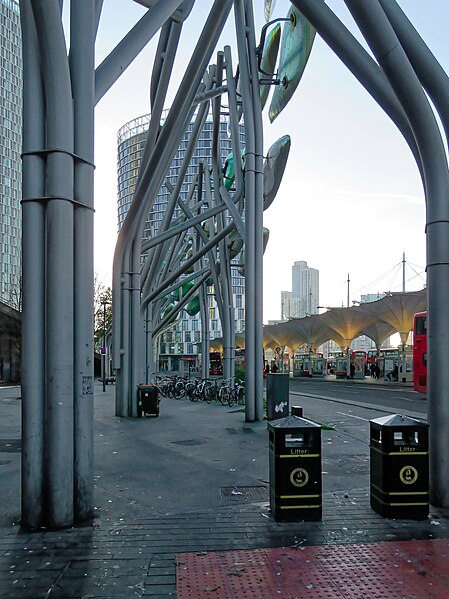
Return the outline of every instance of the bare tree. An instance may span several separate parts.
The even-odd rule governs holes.
[[[108,332],[111,326],[112,320],[112,288],[106,286],[100,281],[97,273],[95,273],[94,278],[94,343],[96,348],[102,344],[103,336],[105,331]]]

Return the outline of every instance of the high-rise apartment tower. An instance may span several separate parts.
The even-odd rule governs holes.
[[[292,300],[299,300],[299,304],[295,304],[297,308],[297,312],[296,317],[303,317],[318,313],[319,297],[319,270],[309,267],[305,261],[296,261],[292,267]]]
[[[20,309],[21,267],[21,164],[22,130],[22,62],[19,5],[15,0],[0,0],[0,178],[0,301],[16,309]]]

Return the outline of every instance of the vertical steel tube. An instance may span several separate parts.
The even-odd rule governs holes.
[[[22,34],[24,84],[23,91],[23,148],[22,171],[23,176],[22,195],[22,284],[23,288],[22,327],[22,526],[26,528],[38,528],[44,524],[45,399],[45,302],[44,277],[37,274],[45,272],[44,242],[45,232],[45,211],[43,203],[37,200],[45,195],[45,161],[42,156],[27,153],[45,148],[44,121],[45,117],[43,93],[40,68],[38,43],[30,1],[20,0],[20,11]]]
[[[201,378],[208,378],[209,374],[209,310],[207,290],[206,284],[203,284],[200,291],[200,299],[201,297],[200,305],[201,327],[201,353],[202,357],[201,364]]]
[[[358,0],[345,0],[390,82],[408,117],[416,138],[423,167],[427,205],[426,223],[427,245],[428,308],[428,420],[430,427],[430,481],[431,503],[449,508],[449,403],[446,397],[449,386],[449,370],[444,360],[449,351],[449,312],[447,308],[449,294],[449,178],[445,148],[432,110],[417,77],[384,12],[378,3],[365,3]]]
[[[144,347],[142,341],[141,293],[140,270],[141,247],[142,237],[134,240],[131,251],[132,255],[131,261],[132,265],[132,271],[130,274],[131,287],[130,292],[130,316],[131,320],[130,325],[131,332],[129,357],[130,363],[130,377],[128,394],[130,406],[130,416],[137,417],[138,385],[143,382],[140,378],[142,355]]]
[[[256,417],[255,411],[256,397],[256,338],[255,323],[256,285],[255,275],[256,263],[255,248],[256,244],[255,215],[256,188],[255,181],[255,140],[253,107],[250,85],[249,56],[245,33],[246,29],[244,0],[235,0],[235,18],[243,107],[245,121],[246,143],[245,190],[245,223],[246,231],[245,238],[246,242],[245,251],[245,328],[246,396],[245,415],[247,421],[254,421]]]
[[[255,368],[255,420],[262,421],[264,416],[263,411],[263,371],[264,367],[263,352],[263,179],[263,132],[257,62],[252,0],[245,0],[245,13],[251,84],[254,130],[255,171],[254,175],[255,181],[254,215],[255,241],[254,259],[255,263],[255,280],[254,285],[255,289],[254,320]]]
[[[46,314],[47,330],[46,340],[47,372],[47,452],[46,456],[47,476],[47,525],[52,528],[67,526],[74,522],[74,474],[73,470],[74,446],[73,383],[74,338],[73,301],[74,229],[73,201],[73,116],[71,84],[63,29],[57,0],[50,0],[46,3],[32,2],[41,50],[47,113],[47,140],[50,151],[47,160],[47,194],[51,199],[47,206],[46,246],[47,250],[46,274],[47,280]],[[35,276],[45,277],[45,273],[35,273]]]
[[[94,52],[96,25],[95,5],[89,0],[79,0],[75,3],[71,2],[71,39],[70,62],[74,104],[74,145],[75,153],[82,158],[75,164],[74,196],[79,206],[75,209],[74,231],[75,239],[74,276],[74,317],[76,325],[75,333],[74,378],[74,449],[75,453],[74,474],[75,495],[74,499],[75,519],[82,522],[92,517],[94,509],[93,455],[94,437],[93,430],[94,408],[93,385],[93,287],[93,244],[94,232],[93,228],[94,130]],[[103,381],[105,382],[107,367],[105,353],[103,357]],[[104,304],[104,328],[105,326],[106,304]],[[104,331],[104,347],[106,347],[106,331]]]

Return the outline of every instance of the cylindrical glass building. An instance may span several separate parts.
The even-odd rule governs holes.
[[[137,179],[151,115],[143,115],[125,124],[118,132],[118,228],[121,228],[131,203]],[[159,369],[180,370],[179,358],[197,356],[201,336],[199,315],[191,317],[183,310],[172,328],[162,334],[159,346]],[[212,119],[208,118],[200,135],[181,189],[181,199],[185,200],[192,182],[198,171],[197,167],[200,162],[206,161],[211,165],[213,125]],[[144,238],[152,237],[157,233],[169,200],[169,193],[164,185],[156,198],[145,225]],[[236,333],[244,332],[244,279],[233,268],[233,293],[235,312],[235,327]],[[193,121],[186,131],[167,175],[167,179],[172,185],[176,183],[187,146],[190,134],[194,126]],[[210,339],[220,338],[222,334],[218,312],[214,299],[209,297]],[[231,141],[227,134],[228,118],[222,115],[220,126],[221,154],[224,160],[232,150]],[[240,141],[243,148],[245,144],[244,127],[240,125]]]

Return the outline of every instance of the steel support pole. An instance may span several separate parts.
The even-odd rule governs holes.
[[[431,502],[437,506],[449,507],[449,403],[446,396],[449,389],[449,371],[443,357],[449,353],[449,312],[447,308],[449,296],[449,178],[446,153],[434,114],[416,75],[386,16],[379,3],[345,0],[390,82],[408,117],[416,138],[423,166],[426,195],[427,272],[428,280],[428,417],[430,428],[430,480]]]
[[[254,318],[255,296],[255,214],[254,210],[255,194],[254,174],[255,170],[255,145],[248,59],[248,51],[245,34],[246,26],[243,0],[235,0],[234,4],[236,33],[239,61],[243,107],[245,118],[246,149],[245,184],[245,238],[246,242],[245,251],[245,358],[246,374],[245,381],[246,385],[245,394],[245,421],[255,421],[256,378],[255,347],[255,322]]]
[[[44,115],[44,101],[40,69],[40,59],[39,48],[30,0],[21,0],[20,8],[23,48],[23,94],[22,227],[22,392],[22,526],[29,529],[38,528],[44,524],[45,398],[45,299],[44,278],[36,274],[45,272],[45,210],[43,202],[38,200],[45,195],[45,158],[37,152],[45,148]]]
[[[263,298],[261,289],[262,275],[262,245],[261,240],[262,232],[261,223],[263,172],[261,167],[262,149],[260,105],[257,66],[255,71],[255,51],[254,28],[252,20],[252,4],[243,0],[235,0],[236,29],[243,105],[246,133],[245,206],[246,245],[245,251],[245,336],[246,382],[246,404],[245,413],[247,422],[263,419],[262,410],[263,401],[262,392],[263,352],[262,333],[262,310]]]
[[[226,238],[218,244],[218,252],[220,263],[220,275],[219,280],[222,302],[220,314],[223,342],[223,375],[225,379],[231,379],[231,329],[234,325],[234,317],[231,321],[232,300],[229,296],[229,291],[232,284]],[[211,100],[213,121],[212,142],[212,158],[211,163],[213,183],[213,199],[215,206],[222,202],[219,192],[222,181],[221,167],[222,161],[220,143],[220,127],[221,97],[220,95]],[[222,52],[218,52],[216,66],[211,72],[214,82],[214,87],[221,87],[223,80],[223,60],[224,56]],[[216,222],[218,232],[224,228],[224,214],[217,216]],[[234,156],[235,168],[238,169],[238,157]]]
[[[255,310],[254,323],[255,363],[255,421],[262,421],[264,417],[263,410],[263,371],[264,367],[263,350],[263,184],[264,180],[263,169],[263,131],[256,51],[255,32],[252,0],[245,0],[245,12],[251,80],[251,89],[253,110],[254,130],[255,159],[254,163],[255,171],[254,175],[255,181],[254,216],[255,232],[255,250],[254,254],[255,266]]]
[[[46,506],[47,525],[53,529],[70,525],[74,522],[74,382],[73,372],[74,350],[74,304],[73,300],[74,286],[73,272],[74,258],[74,232],[73,193],[74,172],[73,161],[73,118],[72,93],[65,41],[58,0],[50,0],[44,4],[40,2],[32,2],[41,52],[46,104],[46,122],[48,152],[46,177],[48,202],[46,212],[46,271],[34,274],[47,280],[46,312],[46,373],[46,422],[47,426],[46,445],[46,487],[47,491]]]
[[[74,153],[81,158],[75,163],[74,182],[74,197],[76,204],[74,219],[74,306],[75,338],[74,371],[74,500],[75,520],[82,522],[92,517],[94,512],[94,478],[93,467],[94,435],[93,430],[94,408],[93,385],[93,326],[94,288],[93,247],[94,229],[93,225],[94,137],[94,52],[96,28],[95,6],[91,0],[80,0],[71,3],[71,34],[70,65],[73,94],[74,120]],[[106,354],[103,354],[103,382],[106,377]],[[104,347],[106,347],[106,331],[104,331]]]
[[[105,387],[106,385],[106,302],[102,302],[103,308],[103,336],[102,359],[102,376],[103,392],[107,391]]]
[[[200,294],[201,300],[200,305],[201,327],[201,353],[202,357],[201,364],[201,378],[208,378],[209,374],[209,310],[207,289],[206,284],[202,284]]]

